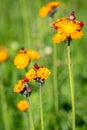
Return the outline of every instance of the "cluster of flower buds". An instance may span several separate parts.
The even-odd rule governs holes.
[[[23,83],[25,85],[25,89],[24,87],[23,91],[21,91],[21,95],[22,93],[24,97],[26,97],[30,96],[32,91],[32,87],[30,86],[27,78],[25,77],[24,76]]]

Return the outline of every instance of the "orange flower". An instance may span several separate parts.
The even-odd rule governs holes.
[[[53,16],[56,11],[58,6],[60,6],[60,2],[51,2],[41,8],[39,12],[40,17],[44,17],[48,15],[51,16]]]
[[[4,61],[8,58],[8,51],[2,46],[0,46],[0,63]]]
[[[17,93],[21,93],[25,88],[25,85],[23,84],[23,80],[19,80],[17,84],[15,86],[13,91]]]
[[[23,48],[18,52],[18,53],[14,59],[14,64],[18,69],[22,69],[26,68],[29,64],[31,60],[38,59],[40,58],[40,56],[38,52],[33,50],[27,50]]]
[[[26,51],[29,56],[31,60],[38,59],[40,58],[40,55],[37,51],[33,50],[26,50]]]
[[[30,59],[26,52],[26,51],[23,47],[18,53],[14,59],[14,65],[19,69],[23,69],[27,67],[30,61]]]
[[[36,78],[36,71],[34,69],[30,69],[26,74],[27,75],[25,75],[28,80],[32,80]]]
[[[81,38],[83,34],[81,30],[84,24],[81,20],[81,22],[76,20],[75,21],[75,16],[72,17],[73,18],[73,20],[69,18],[62,18],[59,19],[52,24],[52,27],[57,30],[57,34],[54,35],[53,39],[54,43],[59,43],[66,40],[68,38],[72,39],[76,39]]]
[[[46,68],[42,67],[38,69],[36,73],[37,74],[37,78],[43,79],[47,79],[51,72]]]
[[[17,108],[21,111],[26,111],[28,108],[28,104],[26,100],[22,100],[17,104]]]
[[[25,54],[17,54],[14,60],[14,65],[19,69],[23,69],[27,67],[30,61],[29,57]]]

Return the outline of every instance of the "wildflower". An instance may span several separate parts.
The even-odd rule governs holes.
[[[82,37],[83,35],[83,34],[82,30],[81,30],[84,24],[82,21],[79,21],[75,20],[75,15],[72,13],[69,18],[61,18],[56,21],[52,24],[52,27],[57,30],[57,34],[54,35],[53,39],[54,43],[59,43],[68,39],[68,38],[72,40],[73,39],[77,39]]]
[[[60,6],[60,2],[51,2],[47,4],[40,9],[39,13],[40,17],[46,17],[47,15],[51,17],[52,17],[57,10],[57,7]]]
[[[32,89],[30,85],[29,86],[29,82],[27,78],[25,76],[23,80],[19,80],[17,84],[15,86],[13,91],[17,93],[19,93],[23,95],[25,97],[27,97],[31,95]]]
[[[14,65],[19,69],[23,69],[27,67],[30,61],[30,59],[26,52],[27,51],[23,49],[21,50],[20,50],[14,59]]]
[[[18,53],[14,59],[14,64],[18,69],[22,69],[26,68],[29,64],[31,60],[38,59],[40,58],[40,56],[38,52],[33,50],[27,50],[23,48],[18,52]]]
[[[45,79],[43,80],[47,79],[50,74],[50,72],[47,68],[41,67],[37,70],[36,74],[37,72],[37,77],[41,79]]]
[[[23,80],[19,80],[17,84],[15,86],[13,91],[17,93],[20,93],[24,91],[25,89],[25,83],[24,85]]]
[[[22,101],[18,102],[17,107],[20,111],[26,111],[28,108],[28,104],[26,100],[20,100]]]
[[[36,51],[32,50],[26,50],[26,51],[29,56],[31,60],[38,59],[40,58],[40,54]]]
[[[8,58],[8,51],[2,46],[0,46],[0,63],[4,61]]]
[[[25,77],[26,75],[26,77],[29,81],[35,79],[36,77],[36,73],[34,69],[30,69],[26,74]]]
[[[34,69],[36,73],[36,79],[35,77],[36,82],[41,83],[39,84],[43,84],[45,82],[45,78],[46,80],[50,74],[50,71],[46,68],[42,67],[44,66],[39,67],[37,63],[35,64],[34,65]]]

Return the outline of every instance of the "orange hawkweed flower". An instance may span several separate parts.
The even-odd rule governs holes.
[[[19,80],[17,84],[15,86],[13,91],[17,93],[20,93],[24,91],[25,87],[24,82],[23,84],[23,80]]]
[[[16,68],[21,69],[23,69],[27,67],[30,61],[29,57],[27,56],[29,55],[23,54],[17,54],[14,60],[14,66],[15,64]]]
[[[27,75],[25,75],[28,80],[31,81],[29,80],[34,80],[36,77],[36,71],[34,69],[30,69],[26,74]]]
[[[40,9],[39,14],[41,18],[42,16],[42,18],[48,15],[51,16],[53,16],[56,11],[57,11],[57,7],[60,6],[60,2],[51,2],[47,4]]]
[[[49,69],[42,67],[41,67],[37,70],[36,75],[37,73],[37,78],[44,79],[44,80],[47,79],[51,72],[50,73]]]
[[[76,20],[75,21],[75,16],[68,18],[61,18],[54,22],[53,21],[52,27],[57,30],[57,34],[54,35],[53,39],[54,43],[59,43],[66,40],[68,38],[73,39],[77,39],[82,37],[83,35],[83,34],[82,30],[81,30],[84,24],[81,20],[81,22]]]
[[[26,50],[26,51],[29,56],[31,60],[38,59],[40,58],[40,55],[37,51],[33,50]]]
[[[28,104],[26,100],[20,100],[22,101],[18,102],[17,107],[20,111],[26,111],[28,108]]]
[[[32,50],[27,50],[23,48],[22,48],[15,57],[14,60],[14,64],[18,69],[22,69],[26,68],[29,64],[31,60],[38,59],[40,58],[40,54],[36,51]]]
[[[15,57],[14,60],[14,65],[19,69],[23,69],[27,67],[30,61],[30,59],[26,52],[27,51],[23,48],[22,48]]]
[[[4,61],[8,58],[8,51],[2,46],[0,46],[0,63]]]

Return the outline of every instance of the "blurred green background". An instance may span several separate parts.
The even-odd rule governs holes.
[[[52,36],[53,38],[52,30],[50,26],[50,21],[49,17],[40,18],[39,13],[40,8],[47,3],[52,1],[50,0],[38,0],[34,1],[26,0],[0,0],[0,45],[4,46],[8,49],[9,53],[9,59],[2,64],[2,72],[0,71],[1,75],[0,79],[3,78],[3,82],[8,113],[8,120],[10,124],[10,129],[15,130],[24,130],[27,122],[24,118],[24,114],[17,109],[16,105],[20,100],[25,98],[19,94],[15,94],[13,91],[14,86],[20,78],[21,80],[25,74],[25,70],[19,70],[14,66],[13,61],[14,57],[20,48],[24,47],[27,49],[33,49],[38,51],[41,55],[40,60],[31,62],[30,67],[32,67],[35,62],[48,68],[52,71],[53,65],[53,59],[52,61],[53,51],[53,45]],[[72,67],[74,76],[75,96],[76,118],[76,130],[87,130],[87,73],[87,52],[86,54],[87,48],[87,18],[86,14],[87,10],[87,0],[61,0],[61,7],[59,7],[58,11],[55,15],[54,20],[63,17],[68,17],[72,11],[75,11],[76,17],[78,21],[84,21],[85,24],[83,28],[83,32],[84,34],[82,38],[77,40],[73,40],[71,44],[71,51]],[[59,130],[71,130],[71,101],[68,72],[67,61],[67,52],[65,44],[61,43],[62,44],[57,45],[57,62],[58,72],[57,70],[58,78],[59,104],[59,108],[58,117],[55,113],[54,108],[53,81],[52,76],[52,72],[51,72],[51,76],[47,79],[45,84],[43,88],[43,106],[44,116],[45,130],[57,130],[57,125],[59,128]],[[41,130],[40,122],[39,101],[39,93],[38,88],[33,82],[33,91],[31,97],[33,117],[36,130]],[[5,130],[4,126],[3,117],[2,106],[0,112],[0,130]],[[1,105],[1,99],[0,102]]]

